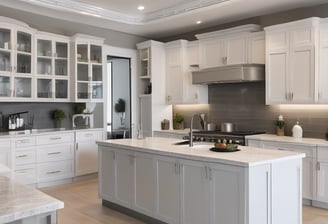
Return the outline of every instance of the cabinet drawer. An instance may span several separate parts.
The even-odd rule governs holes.
[[[321,162],[328,162],[328,147],[318,147],[318,153],[317,160]]]
[[[76,135],[76,140],[77,142],[82,141],[99,140],[103,139],[103,132],[101,131],[92,131],[88,132],[77,132]]]
[[[57,145],[45,146],[38,146],[37,151],[37,162],[47,162],[63,160],[68,160],[73,159],[73,144],[55,144]]]
[[[30,150],[18,151],[15,152],[15,165],[16,165],[28,164],[35,163],[36,159],[36,154],[34,149]]]
[[[68,160],[68,161],[55,162],[51,162],[39,164],[38,163],[37,168],[38,178],[39,182],[43,182],[56,180],[60,179],[69,178],[73,177],[73,164],[72,160]]]
[[[37,145],[51,144],[66,143],[73,142],[74,140],[74,133],[54,133],[50,135],[45,135],[37,136]]]
[[[29,184],[36,183],[36,168],[34,164],[31,164],[27,165],[22,165],[16,166],[14,173],[15,173],[15,179],[19,182],[25,184]]]
[[[0,151],[4,150],[8,150],[11,149],[11,141],[9,140],[0,140]]]
[[[26,147],[35,146],[36,141],[35,138],[35,137],[25,137],[21,138],[15,139],[15,147],[17,148],[22,147]]]

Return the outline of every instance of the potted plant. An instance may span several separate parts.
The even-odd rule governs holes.
[[[184,116],[182,114],[176,113],[173,117],[173,129],[179,130],[184,129]]]
[[[120,98],[119,98],[117,103],[116,103],[114,108],[115,110],[115,112],[120,113],[120,119],[122,128],[123,127],[125,123],[125,100]]]
[[[66,116],[65,112],[61,109],[55,109],[57,110],[53,111],[53,118],[55,121],[55,127],[57,128],[61,128],[61,121],[66,118]]]
[[[283,118],[281,114],[276,122],[277,132],[278,137],[279,136],[284,136],[284,132],[285,120],[284,122]]]

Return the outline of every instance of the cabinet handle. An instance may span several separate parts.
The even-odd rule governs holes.
[[[76,143],[76,151],[78,151],[78,143]]]
[[[286,91],[285,96],[285,98],[288,102],[288,93]]]
[[[175,174],[179,175],[180,173],[180,164],[177,162],[176,161],[174,165],[175,167]]]
[[[20,156],[16,156],[16,158],[24,158],[29,156],[27,155],[18,155]]]
[[[27,139],[18,141],[20,143],[27,143],[31,142]]]
[[[50,171],[52,172],[47,172],[47,174],[56,174],[62,172],[60,171]]]
[[[285,149],[279,148],[277,149],[279,150],[283,150]]]
[[[60,137],[51,137],[50,140],[59,140],[63,138]]]
[[[208,169],[208,173],[209,179],[211,182],[212,178],[212,170],[209,166]]]
[[[291,99],[293,102],[293,91],[291,94]]]
[[[207,181],[208,177],[208,168],[209,167],[205,166],[205,178]]]
[[[51,152],[53,153],[48,153],[48,155],[52,155],[61,154],[61,152]]]
[[[171,96],[167,96],[167,101],[170,102],[172,97]]]
[[[321,167],[320,166],[320,162],[317,162],[317,169],[319,172]]]
[[[114,151],[113,154],[113,160],[116,160],[116,156]]]

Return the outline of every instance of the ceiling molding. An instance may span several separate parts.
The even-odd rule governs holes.
[[[22,2],[44,7],[56,10],[72,12],[85,15],[92,16],[100,18],[118,22],[127,24],[142,25],[149,23],[159,22],[164,19],[185,13],[201,9],[206,7],[213,6],[218,6],[223,3],[231,1],[232,0],[194,0],[183,3],[170,7],[165,8],[161,10],[135,15],[126,14],[111,10],[85,3],[79,2],[72,0],[19,0]]]

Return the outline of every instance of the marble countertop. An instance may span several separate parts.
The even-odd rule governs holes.
[[[0,223],[6,223],[11,222],[22,219],[32,216],[55,211],[64,207],[64,203],[38,190],[17,183],[11,179],[12,175],[10,169],[0,164]]]
[[[271,141],[282,142],[297,144],[304,144],[314,146],[328,146],[328,141],[324,140],[326,139],[308,138],[296,138],[289,136],[279,136],[272,134],[260,134],[258,135],[254,135],[246,136],[246,139],[261,140]]]
[[[169,138],[150,137],[143,139],[121,139],[113,140],[97,141],[98,145],[137,151],[151,153],[158,155],[162,155],[180,158],[190,159],[207,162],[213,162],[246,167],[254,166],[273,163],[288,159],[304,158],[305,154],[296,152],[277,150],[271,150],[242,146],[238,146],[241,150],[237,152],[223,153],[210,151],[209,148],[213,147],[213,143],[195,143],[194,147],[190,147],[187,145],[174,145],[174,143],[180,142],[180,140]]]

